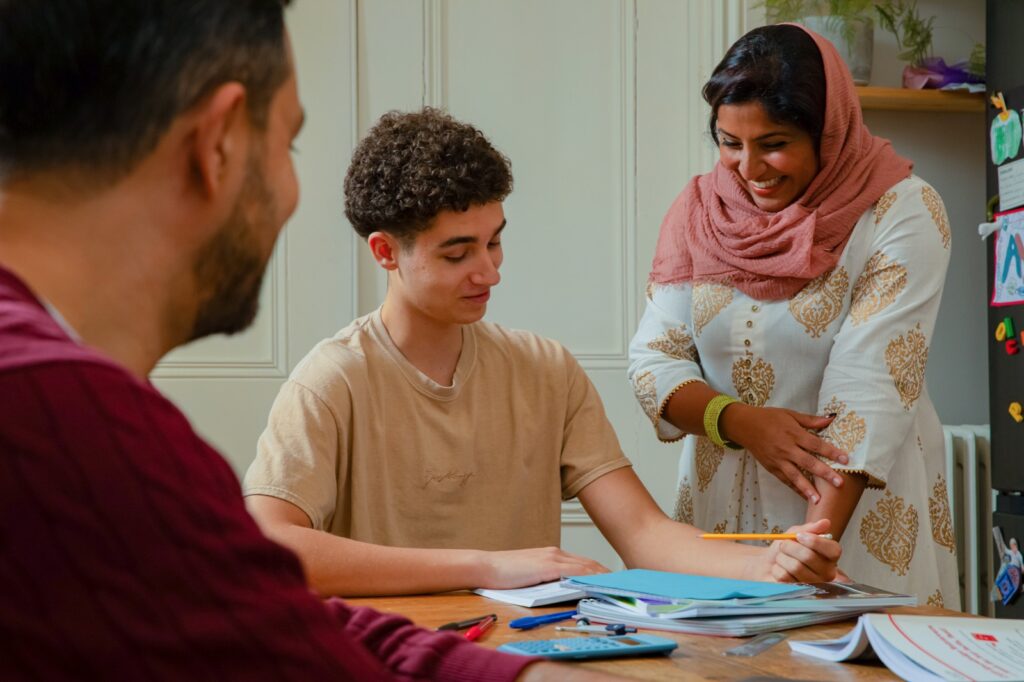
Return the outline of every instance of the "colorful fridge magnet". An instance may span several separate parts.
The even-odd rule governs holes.
[[[1019,402],[1011,402],[1008,408],[1008,412],[1017,423],[1024,421],[1024,409]]]
[[[1004,605],[1009,605],[1015,598],[1020,591],[1024,561],[1021,555],[1016,538],[1011,538],[1009,547],[1005,544],[1000,527],[993,527],[993,535],[1001,565],[996,577],[994,594],[998,590],[998,597]]]
[[[997,213],[995,217],[999,224],[998,237],[993,241],[995,250],[995,266],[991,305],[996,306],[1014,305],[1024,303],[1024,208]]]
[[[1014,337],[1015,333],[1012,318],[1008,316],[997,326],[995,333],[996,340],[1004,343],[1005,352],[1009,355],[1017,354],[1020,350],[1020,346],[1018,342]]]
[[[990,137],[992,161],[996,165],[1001,164],[1007,160],[1016,157],[1019,151],[1022,139],[1022,128],[1020,116],[1016,111],[1007,109],[1003,95],[1001,91],[990,98],[993,105],[1000,110],[993,120],[990,127]]]

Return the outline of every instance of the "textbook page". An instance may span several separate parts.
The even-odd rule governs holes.
[[[893,668],[886,659],[890,647],[943,680],[1020,680],[1024,674],[1024,621],[983,618],[969,618],[867,614],[865,628],[875,651],[886,665]]]
[[[789,647],[800,653],[831,661],[847,661],[872,652],[891,670],[905,679],[917,681],[936,680],[977,680],[1008,681],[1024,679],[1024,620],[878,614],[864,614],[850,633],[839,640],[791,641]]]

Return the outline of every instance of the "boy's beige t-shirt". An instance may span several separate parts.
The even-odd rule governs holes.
[[[317,345],[296,368],[275,401],[255,459],[244,479],[245,495],[263,494],[292,502],[308,515],[314,528],[362,541],[392,546],[497,550],[556,545],[560,543],[560,504],[604,474],[631,464],[622,451],[595,389],[572,355],[555,341],[481,321],[464,327],[462,351],[451,387],[440,386],[409,363],[389,337],[377,309]]]

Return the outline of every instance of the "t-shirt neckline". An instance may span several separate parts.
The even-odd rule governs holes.
[[[405,377],[417,390],[431,397],[442,400],[450,400],[456,398],[472,373],[476,358],[476,340],[473,325],[462,325],[462,347],[451,386],[445,386],[433,380],[411,363],[393,341],[381,317],[381,306],[370,315],[370,328],[374,335]]]

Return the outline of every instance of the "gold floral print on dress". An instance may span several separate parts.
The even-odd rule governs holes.
[[[932,535],[935,542],[951,552],[956,552],[955,539],[952,527],[948,493],[946,482],[941,474],[937,474],[937,481],[933,487],[931,495],[928,500],[929,513]]]
[[[864,323],[874,314],[891,305],[907,285],[907,268],[878,250],[871,256],[853,287],[851,305],[849,313],[854,325]]]
[[[772,365],[760,358],[756,358],[749,352],[734,362],[732,368],[732,381],[738,398],[746,404],[758,407],[764,406],[770,398],[775,385],[775,374]]]
[[[920,329],[920,323],[915,327],[889,342],[885,351],[885,360],[891,377],[905,409],[909,410],[921,395],[924,387],[925,373],[929,349],[926,338]]]
[[[884,496],[862,519],[859,532],[860,540],[870,554],[898,575],[903,576],[907,573],[916,548],[919,525],[918,511],[911,505],[907,505],[902,497],[895,496],[886,489]]]
[[[803,287],[789,302],[789,309],[794,318],[805,327],[806,332],[814,338],[819,338],[829,325],[838,318],[842,310],[844,298],[849,286],[849,275],[844,267],[838,267],[816,278]]]
[[[821,434],[822,438],[851,455],[857,447],[865,438],[867,426],[865,420],[853,411],[847,412],[847,405],[833,396],[824,409],[824,413],[837,415]]]
[[[695,460],[697,475],[698,490],[703,493],[710,483],[724,457],[725,449],[712,443],[707,437],[698,436],[696,439]]]
[[[657,351],[676,359],[698,362],[697,350],[692,337],[688,332],[684,323],[680,327],[668,329],[665,333],[648,342],[647,347],[651,350]]]
[[[951,232],[947,214],[942,201],[937,192],[932,188],[925,185],[922,189],[922,199],[932,218],[940,234],[944,248],[949,249],[951,242]]]
[[[694,516],[692,495],[691,488],[688,478],[684,477],[678,489],[673,517],[675,521],[692,525]]]
[[[934,606],[938,607],[943,608],[945,607],[944,600],[940,589],[936,589],[934,593],[933,593],[927,598],[926,603],[930,606]]]
[[[636,398],[644,412],[656,427],[659,419],[655,375],[651,372],[647,371],[635,376],[633,382],[633,387]]]
[[[694,333],[699,337],[704,327],[713,320],[716,315],[732,302],[733,296],[733,290],[729,287],[721,284],[708,282],[700,282],[693,285],[693,317]]]
[[[897,195],[895,191],[888,191],[879,198],[874,208],[874,218],[876,226],[879,222],[880,223],[886,213],[893,205],[897,199]]]

